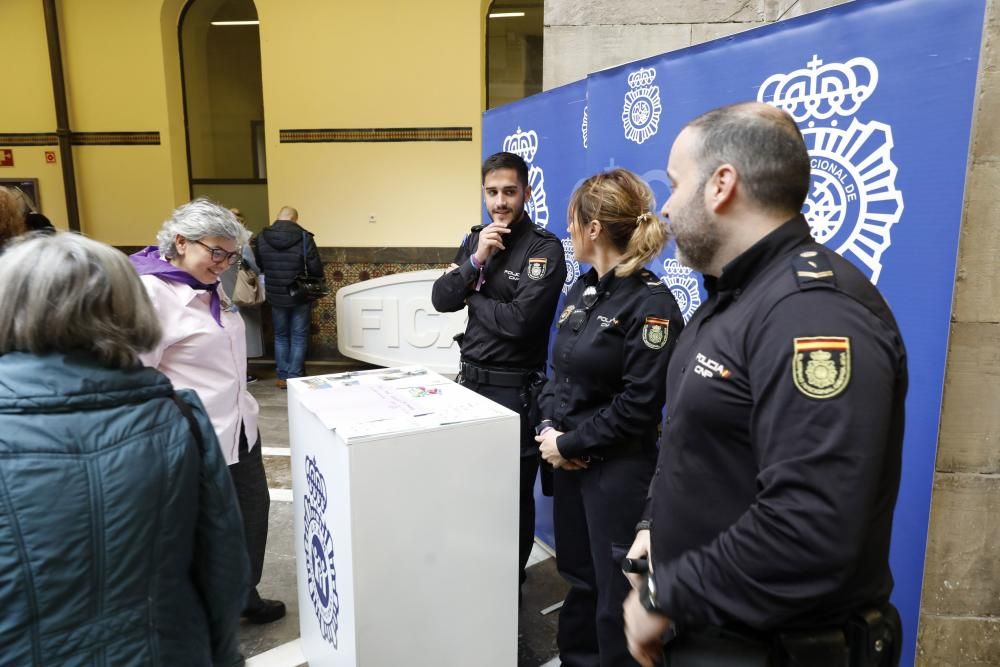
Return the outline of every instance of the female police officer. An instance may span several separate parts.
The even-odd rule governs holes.
[[[571,587],[561,611],[557,639],[563,666],[632,665],[623,633],[622,604],[630,586],[619,568],[642,512],[656,457],[657,428],[665,398],[665,375],[672,345],[684,322],[669,289],[643,265],[659,253],[668,238],[664,224],[651,212],[653,197],[649,186],[633,173],[619,168],[590,177],[572,195],[568,211],[569,229],[576,257],[593,266],[572,288],[558,322],[553,354],[553,374],[540,395],[541,423],[538,427],[542,458],[554,467],[554,515],[558,569]]]

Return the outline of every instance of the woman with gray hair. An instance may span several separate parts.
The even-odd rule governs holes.
[[[268,623],[285,616],[285,606],[281,601],[261,599],[256,588],[261,578],[266,547],[270,498],[262,458],[257,420],[259,405],[247,390],[245,324],[219,283],[220,276],[240,258],[242,247],[250,235],[229,209],[202,197],[175,209],[157,235],[158,247],[150,246],[129,257],[140,275],[164,329],[161,342],[142,355],[142,362],[163,372],[177,386],[197,391],[214,426],[223,455],[228,465],[242,512],[253,587],[242,615],[253,623]]]
[[[162,334],[151,304],[127,258],[115,249],[72,233],[12,242],[0,266],[0,396],[0,571],[4,574],[0,590],[0,663],[15,665],[95,664],[240,665],[238,621],[250,580],[237,501],[210,422],[195,392],[175,391],[164,374],[139,364],[140,353],[156,347]]]

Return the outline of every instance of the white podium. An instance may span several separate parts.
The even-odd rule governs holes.
[[[288,393],[297,581],[302,649],[311,667],[336,666],[388,667],[407,665],[510,667],[517,662],[518,415],[431,372],[413,380],[386,384],[385,401],[405,405],[412,415],[401,423],[388,420],[360,427],[351,420],[372,420],[376,407],[362,396],[356,382],[339,375],[288,380]],[[417,413],[422,405],[434,405],[438,415]],[[318,406],[317,389],[331,408],[328,413]],[[379,424],[390,424],[394,432],[380,433]],[[335,413],[336,429],[329,429],[330,413]],[[475,420],[460,421],[463,413]]]

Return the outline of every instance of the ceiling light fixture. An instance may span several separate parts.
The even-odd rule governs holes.
[[[259,20],[246,20],[244,21],[212,21],[210,25],[217,26],[240,26],[259,25]]]
[[[526,12],[504,12],[502,13],[494,13],[488,14],[489,18],[501,18],[524,17]]]

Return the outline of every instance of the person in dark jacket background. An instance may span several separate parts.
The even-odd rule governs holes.
[[[243,664],[238,641],[239,618],[249,587],[249,567],[237,499],[211,423],[198,397],[192,390],[175,391],[165,374],[139,364],[139,353],[157,345],[162,332],[146,291],[125,256],[113,248],[78,235],[65,233],[13,242],[0,264],[0,351],[0,624],[0,665],[60,665],[71,664],[233,666]]]
[[[313,276],[323,276],[323,264],[312,235],[298,224],[298,213],[296,209],[286,206],[280,210],[276,221],[262,231],[255,241],[254,253],[258,265],[266,276],[265,287],[267,302],[271,305],[275,344],[275,361],[277,369],[277,385],[284,389],[286,379],[300,377],[304,374],[304,363],[308,345],[310,323],[311,303],[297,304],[288,293],[288,288],[297,276],[303,273]]]

